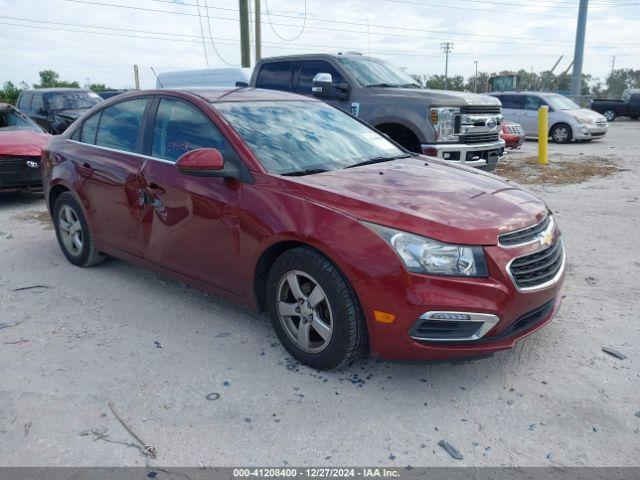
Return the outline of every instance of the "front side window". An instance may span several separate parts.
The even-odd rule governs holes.
[[[216,148],[221,152],[224,158],[230,158],[233,154],[231,147],[215,125],[197,108],[183,101],[163,98],[159,102],[154,130],[152,148],[152,156],[174,162],[182,155],[191,150],[202,148]]]
[[[12,107],[0,109],[0,131],[24,130],[28,130],[42,132],[42,129],[34,122],[26,116]]]
[[[333,170],[347,167],[363,161],[378,158],[391,158],[407,154],[380,134],[345,113],[322,102],[310,101],[257,101],[255,102],[234,102],[216,103],[215,108],[227,119],[269,172],[280,174],[288,174],[316,170]]]
[[[144,98],[121,102],[106,108],[102,111],[96,138],[96,145],[132,152],[136,152],[138,137],[141,126],[143,115],[148,99]]]
[[[368,57],[343,56],[337,59],[356,79],[363,87],[401,87],[422,88],[412,77],[393,65],[382,60]]]
[[[334,85],[345,82],[340,74],[332,65],[325,61],[319,60],[315,60],[313,61],[305,61],[301,62],[299,77],[296,88],[294,88],[294,92],[306,95],[311,95],[313,79],[317,73],[331,73]]]
[[[291,75],[291,62],[288,61],[284,62],[276,62],[268,63],[262,66],[256,80],[256,87],[260,88],[280,90],[288,91],[290,89]]]
[[[42,94],[36,92],[33,96],[31,107],[32,110],[37,113],[42,113],[44,110],[44,103]]]
[[[84,122],[81,128],[80,141],[84,143],[95,144],[97,128],[100,117],[100,112],[92,116]]]

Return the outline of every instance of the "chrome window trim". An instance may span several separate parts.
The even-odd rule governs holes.
[[[550,214],[536,224],[525,227],[515,230],[502,233],[498,235],[498,245],[504,248],[517,248],[539,242],[542,244],[541,239],[545,237],[546,235],[555,231],[556,226],[555,221],[553,215]],[[500,239],[503,235],[507,235],[516,233],[535,227],[541,223],[543,223],[549,217],[549,223],[547,227],[536,235],[532,240],[526,242],[510,245],[505,245],[501,243]]]
[[[134,152],[107,147],[102,146],[93,144],[86,143],[71,139],[67,138],[66,141],[103,150],[119,153],[122,153],[150,160],[154,160],[160,162],[174,165],[177,163],[171,161],[158,158]]]
[[[514,278],[511,271],[511,264],[516,260],[525,257],[537,252],[531,252],[514,258],[509,261],[506,268],[510,279],[517,291],[522,293],[535,292],[547,288],[558,282],[564,272],[566,265],[566,253],[563,240],[559,237],[558,241],[560,244],[562,258],[560,267],[556,275],[551,279],[539,285],[531,287],[523,287],[525,288],[518,287],[517,283]],[[539,251],[544,249],[540,249]]]
[[[412,332],[418,326],[418,322],[422,320],[426,320],[458,322],[483,322],[483,325],[472,335],[467,337],[449,338],[433,338],[410,335],[412,339],[420,341],[447,342],[461,342],[477,340],[483,337],[498,323],[500,319],[497,315],[481,313],[453,311],[428,311],[421,315],[411,328]],[[437,314],[457,314],[469,316],[469,319],[462,320],[442,319],[433,319],[432,317]]]

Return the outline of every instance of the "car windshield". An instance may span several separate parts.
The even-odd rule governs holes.
[[[380,134],[341,111],[322,102],[310,101],[257,101],[253,102],[232,102],[216,103],[215,108],[228,120],[269,172],[280,174],[309,174],[345,168],[359,163],[389,160],[408,155]]]
[[[0,131],[27,130],[42,132],[42,129],[37,124],[20,112],[12,108],[0,109]]]
[[[397,67],[389,63],[379,59],[368,57],[341,56],[338,60],[356,79],[362,86],[367,87],[379,86],[384,87],[402,87],[421,88],[420,84],[416,82],[413,78]]]
[[[47,95],[50,110],[59,110],[82,109],[90,108],[100,102],[101,98],[96,94],[92,92],[82,91],[76,91],[72,92],[63,92]]]
[[[568,98],[561,95],[546,95],[545,97],[550,106],[557,110],[570,110],[581,109],[578,105]]]

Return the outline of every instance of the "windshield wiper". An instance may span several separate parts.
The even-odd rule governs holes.
[[[409,153],[395,156],[387,157],[381,156],[377,157],[373,157],[363,161],[344,167],[344,169],[352,168],[361,166],[392,161],[397,159],[410,158],[416,155]]]
[[[396,84],[382,83],[377,83],[375,84],[370,84],[366,85],[367,88],[372,87],[395,88],[397,88],[401,86]]]
[[[279,174],[282,176],[301,176],[310,175],[314,174],[327,172],[329,170],[319,168],[316,168],[312,169],[308,169],[296,171],[287,172]]]

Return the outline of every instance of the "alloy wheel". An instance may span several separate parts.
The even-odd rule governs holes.
[[[558,143],[562,143],[566,142],[569,136],[568,132],[567,127],[561,126],[554,129],[553,136],[554,140]]]
[[[64,205],[60,211],[58,219],[58,223],[60,232],[60,236],[63,244],[68,253],[74,256],[77,256],[81,254],[83,246],[83,238],[81,222],[75,210],[70,205]]]
[[[292,270],[283,275],[279,282],[276,290],[277,296],[277,305],[278,317],[287,336],[302,350],[309,353],[318,353],[322,351],[328,346],[333,334],[333,318],[330,304],[326,294],[317,281],[307,273],[297,270]]]
[[[603,115],[608,122],[612,122],[615,118],[615,113],[611,110],[607,110],[609,111],[605,111]]]

